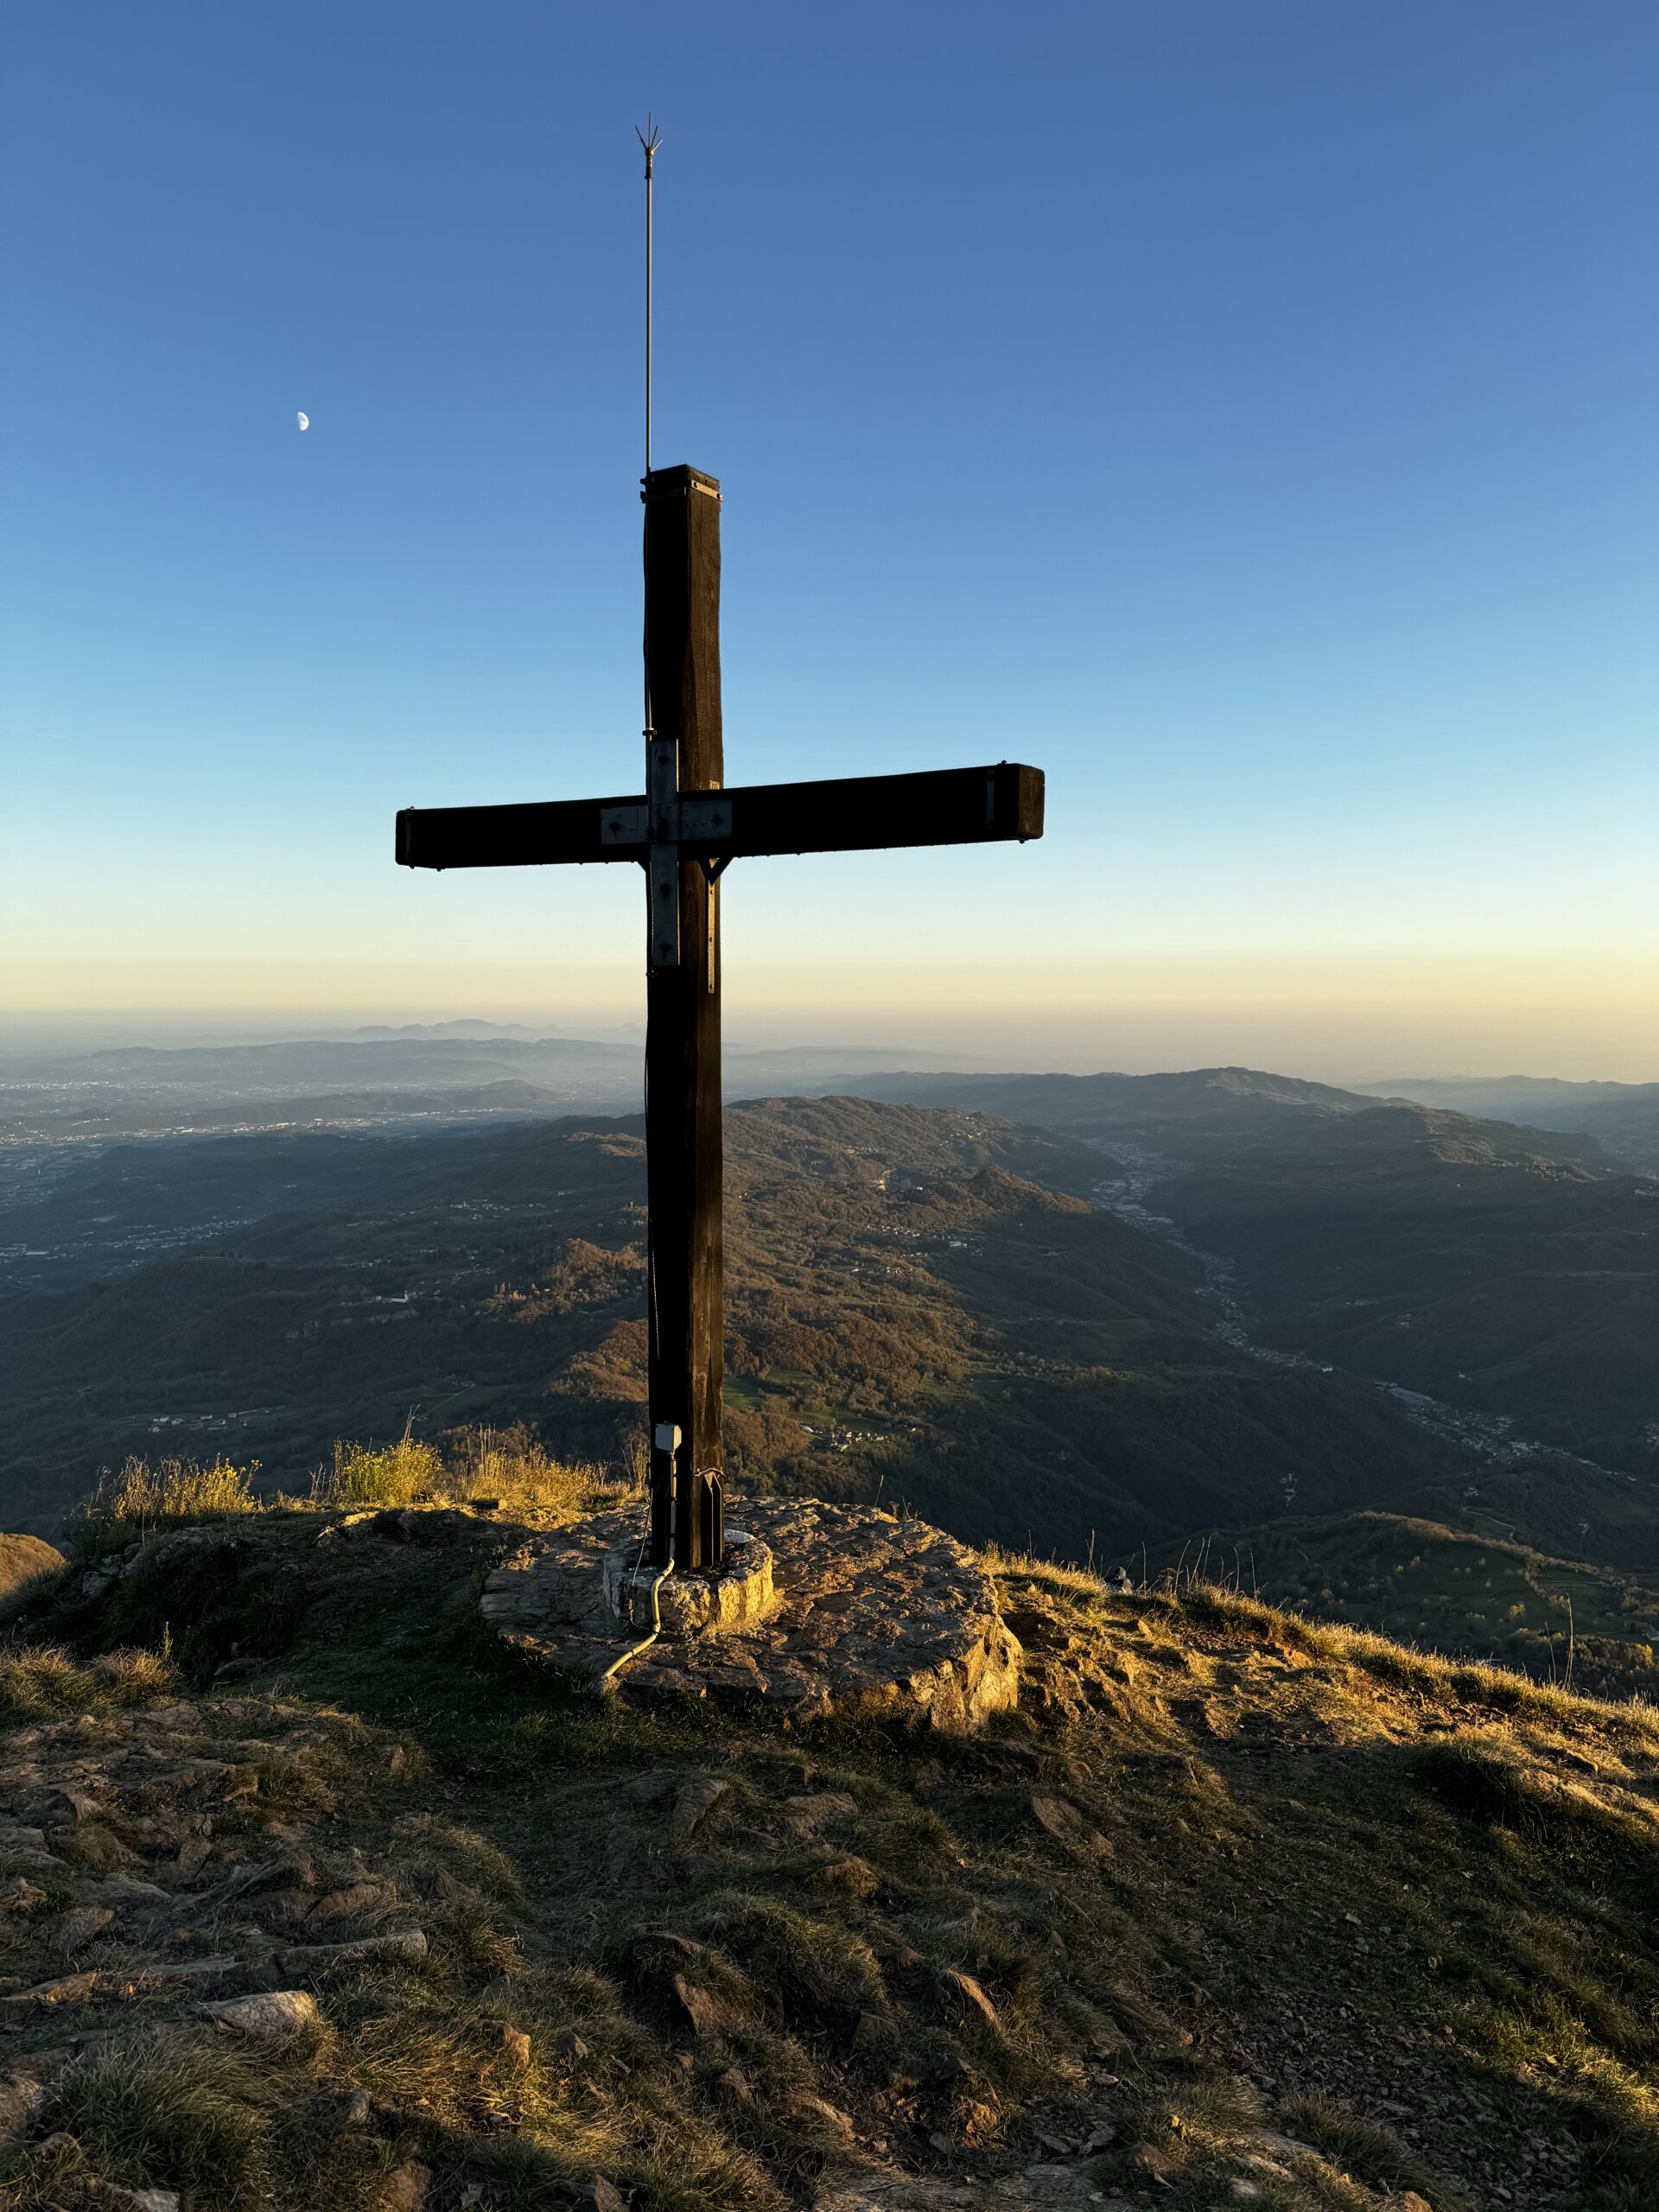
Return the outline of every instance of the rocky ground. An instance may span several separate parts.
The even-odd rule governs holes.
[[[1260,2205],[1279,2212],[1634,2212],[1659,2200],[1653,1947],[1659,1722],[1209,1596],[1113,1598],[1089,1577],[1014,1561],[988,1562],[1028,1667],[1020,1708],[966,1737],[873,1721],[796,1725],[696,1699],[644,1712],[580,1694],[504,1656],[478,1626],[479,1592],[525,1528],[467,1512],[393,1515],[346,1542],[333,1516],[296,1510],[153,1540],[106,1573],[74,1569],[24,1606],[0,1675],[0,2202],[27,2212],[295,2206],[325,2212],[819,2207],[819,2212]]]
[[[949,1729],[971,1728],[1017,1700],[1020,1652],[1000,1616],[994,1581],[977,1556],[940,1529],[871,1507],[792,1498],[753,1501],[742,1510],[740,1559],[752,1541],[764,1557],[770,1600],[752,1620],[735,1618],[744,1600],[734,1592],[732,1623],[715,1634],[684,1628],[688,1584],[671,1578],[656,1584],[657,1637],[645,1643],[639,1632],[654,1626],[649,1605],[630,1634],[620,1633],[602,1591],[606,1560],[638,1560],[642,1531],[638,1510],[609,1509],[528,1541],[489,1574],[480,1607],[486,1622],[527,1657],[596,1681],[607,1681],[631,1703],[658,1704],[710,1696],[728,1711],[765,1707],[798,1720],[836,1713],[904,1716]],[[711,1593],[751,1580],[734,1576],[702,1585]],[[648,1568],[634,1570],[641,1596],[655,1580]]]

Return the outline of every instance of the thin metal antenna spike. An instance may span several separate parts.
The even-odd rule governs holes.
[[[647,478],[652,472],[652,386],[654,344],[653,291],[653,183],[654,156],[663,142],[653,118],[649,114],[643,131],[636,126],[636,136],[645,156],[645,468]]]
[[[636,137],[645,154],[645,474],[641,497],[648,496],[652,467],[652,414],[654,339],[653,287],[654,263],[653,193],[654,156],[663,140],[652,117],[649,115],[643,131],[636,126]],[[648,652],[642,652],[644,703],[644,733],[649,750],[654,738],[654,721],[651,693]],[[649,632],[649,608],[647,605],[645,632]]]

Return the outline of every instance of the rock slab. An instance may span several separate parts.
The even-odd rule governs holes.
[[[967,1730],[1017,1701],[1021,1647],[1000,1615],[989,1574],[964,1547],[931,1525],[868,1507],[772,1498],[731,1509],[733,1521],[768,1554],[777,1603],[766,1618],[716,1629],[664,1615],[662,1635],[616,1672],[608,1686],[635,1702],[698,1697],[795,1716],[889,1712],[951,1731]],[[486,1622],[522,1653],[596,1688],[639,1638],[618,1627],[606,1602],[605,1561],[640,1541],[640,1514],[613,1510],[533,1538],[489,1576],[480,1605]]]

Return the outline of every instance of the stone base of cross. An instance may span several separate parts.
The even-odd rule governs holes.
[[[653,471],[645,480],[645,791],[606,799],[404,810],[397,817],[397,861],[428,869],[636,861],[648,882],[646,1102],[652,1555],[659,1568],[714,1568],[723,1556],[722,1478],[723,1307],[719,880],[730,860],[745,856],[1032,839],[1043,834],[1044,779],[1039,770],[1006,762],[982,767],[732,788],[724,786],[719,636],[721,493],[717,480],[686,466]]]

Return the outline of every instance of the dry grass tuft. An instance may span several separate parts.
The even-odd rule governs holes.
[[[70,1511],[63,1538],[70,1563],[84,1567],[175,1528],[269,1511],[398,1510],[420,1503],[454,1504],[484,1500],[561,1519],[622,1501],[635,1493],[638,1484],[594,1463],[558,1461],[521,1425],[503,1431],[483,1427],[453,1431],[440,1445],[407,1433],[384,1446],[343,1439],[334,1443],[331,1466],[314,1476],[309,1498],[262,1498],[252,1487],[257,1463],[241,1468],[220,1458],[207,1465],[172,1458],[156,1465],[130,1457],[116,1474],[105,1471],[92,1493]],[[57,1560],[50,1547],[38,1544],[7,1597],[10,1613],[54,1578]]]
[[[884,2015],[889,2003],[881,1969],[868,1942],[842,1923],[805,1914],[777,1897],[758,1897],[721,1916],[719,1930],[724,1946],[754,1983],[775,1999],[788,2025],[812,2033],[851,2034],[863,2014]]]
[[[1461,2212],[1458,2201],[1447,2197],[1437,2177],[1427,2171],[1421,2159],[1388,2127],[1351,2113],[1327,2099],[1313,2096],[1287,2105],[1281,2117],[1292,2134],[1306,2140],[1361,2180],[1377,2189],[1435,2190],[1434,2203],[1445,2212]]]
[[[1483,1707],[1503,1715],[1589,1725],[1600,1731],[1646,1746],[1659,1746],[1659,1710],[1638,1702],[1581,1696],[1500,1666],[1455,1661],[1398,1643],[1376,1632],[1319,1623],[1216,1585],[1191,1582],[1176,1593],[1161,1593],[1149,1603],[1201,1622],[1237,1627],[1264,1641],[1354,1666],[1389,1687],[1421,1692],[1440,1701]]]
[[[551,1457],[522,1424],[503,1431],[483,1427],[458,1432],[447,1439],[442,1494],[461,1502],[489,1497],[507,1506],[536,1508],[558,1514],[575,1514],[630,1496],[634,1485],[590,1463],[564,1463]]]
[[[417,1502],[465,1503],[486,1498],[508,1507],[537,1509],[563,1517],[621,1498],[632,1487],[594,1465],[557,1461],[522,1425],[503,1431],[483,1427],[456,1431],[445,1439],[445,1449],[407,1434],[390,1445],[378,1446],[343,1440],[334,1444],[333,1469],[314,1483],[312,1503],[331,1509],[403,1508]]]
[[[156,1467],[136,1457],[128,1459],[116,1476],[105,1470],[92,1494],[70,1514],[65,1532],[72,1559],[85,1562],[120,1551],[160,1530],[232,1516],[257,1513],[264,1504],[251,1486],[257,1464],[242,1469],[219,1458],[206,1466],[193,1461],[167,1459]]]
[[[317,1477],[313,1493],[315,1502],[332,1508],[402,1508],[422,1497],[435,1496],[442,1487],[444,1468],[435,1446],[405,1435],[393,1443],[378,1448],[344,1440],[334,1443],[332,1472]]]
[[[60,2077],[53,2092],[50,2127],[73,2135],[99,2177],[137,2189],[168,2189],[236,2212],[267,2199],[270,2174],[270,2069],[204,2038],[175,2036],[126,2043],[82,2059]]]
[[[142,1704],[171,1692],[178,1677],[170,1662],[160,1654],[141,1649],[124,1649],[83,1662],[56,1645],[26,1645],[0,1651],[0,1719],[16,1721],[41,1720],[67,1713]]]

